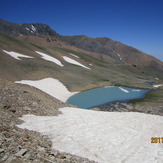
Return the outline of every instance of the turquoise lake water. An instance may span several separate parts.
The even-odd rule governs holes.
[[[133,99],[137,99],[144,98],[147,92],[148,94],[149,90],[150,89],[139,89],[124,87],[120,87],[114,86],[116,87],[105,87],[93,89],[81,92],[74,95],[69,98],[66,103],[81,107],[82,108],[86,108],[86,109],[101,105],[103,105],[109,103],[118,101],[121,102],[121,101],[126,102]]]

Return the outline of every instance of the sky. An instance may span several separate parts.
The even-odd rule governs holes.
[[[57,32],[62,35],[86,35],[90,37],[108,37],[112,39],[134,47],[146,53],[154,56],[163,61],[163,0],[27,0],[4,0],[6,1],[0,1],[1,10],[0,8],[0,18],[4,19],[4,20],[16,23],[42,23],[47,24],[53,29]]]

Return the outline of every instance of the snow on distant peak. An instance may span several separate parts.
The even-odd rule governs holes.
[[[85,66],[82,64],[78,62],[73,59],[70,58],[66,56],[63,56],[63,57],[65,61],[70,63],[73,64],[74,64],[87,69],[91,69],[90,68]]]
[[[118,88],[124,92],[129,93],[129,91],[121,87]]]
[[[38,51],[34,51],[37,53],[41,55],[43,59],[49,61],[53,62],[58,65],[63,67],[64,66],[59,60],[44,53]]]
[[[47,135],[52,142],[52,148],[64,152],[69,153],[101,163],[163,163],[163,143],[151,143],[151,137],[162,137],[163,133],[162,129],[163,123],[163,117],[161,116],[132,112],[105,112],[82,109],[67,107],[58,109],[63,113],[56,116],[45,116],[25,115],[20,119],[25,122],[20,125],[16,125],[23,129],[27,129],[39,132],[43,135]]]
[[[34,58],[35,57],[27,56],[27,55],[20,54],[21,53],[13,52],[13,51],[6,51],[6,50],[3,50],[3,52],[7,53],[8,54],[12,57],[18,60],[22,60],[20,58]],[[21,57],[19,58],[19,57]]]
[[[32,24],[31,26],[32,29],[35,33],[36,29]]]
[[[70,55],[74,57],[79,58],[79,57],[71,53],[69,53]]]
[[[44,79],[34,81],[32,80],[28,80],[16,81],[15,83],[25,84],[31,86],[35,87],[48,94],[58,99],[59,100],[63,101],[61,102],[66,102],[68,98],[77,93],[79,92],[72,92],[68,91],[68,90],[65,85],[62,84],[59,80],[51,78],[46,78]]]

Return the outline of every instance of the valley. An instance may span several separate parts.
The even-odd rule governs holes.
[[[34,24],[17,24],[0,20],[0,91],[1,133],[0,138],[2,141],[0,153],[0,158],[2,162],[85,162],[97,162],[106,163],[110,161],[114,163],[118,161],[137,162],[150,162],[163,160],[162,149],[162,144],[156,144],[155,147],[150,144],[151,138],[156,135],[161,137],[163,135],[162,131],[163,113],[163,63],[157,59],[139,50],[108,38],[92,38],[83,35],[75,36],[62,36],[45,24],[38,23]],[[83,109],[71,104],[65,103],[71,96],[83,91],[91,90],[102,87],[114,87],[118,90],[112,90],[111,97],[116,91],[123,96],[132,93],[138,94],[141,89],[148,89],[150,90],[143,99],[132,99],[128,103],[118,100],[111,103],[104,103],[89,110]],[[103,96],[98,93],[98,96],[92,100],[94,101]]]

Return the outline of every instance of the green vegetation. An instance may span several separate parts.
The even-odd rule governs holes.
[[[104,82],[109,82],[111,80],[105,79],[100,79],[97,81]]]
[[[84,59],[89,62],[95,61],[93,62],[95,62],[100,66],[107,67],[103,65],[105,63],[108,64],[108,62],[106,62],[97,58],[91,56],[85,53],[81,52],[74,51],[69,49],[64,48],[61,50],[69,53],[72,53],[78,56],[84,60]],[[102,63],[103,63],[103,64],[99,64]]]
[[[148,102],[163,102],[163,88],[159,87],[161,88],[151,90],[151,91],[147,93],[144,99],[140,99],[132,100],[129,102],[133,104],[139,103]]]
[[[46,50],[46,48],[44,47],[42,47],[33,43],[29,42],[28,43],[42,50]]]
[[[47,77],[51,77],[59,80],[71,91],[76,91],[80,90],[91,89],[91,87],[101,86],[106,84],[110,84],[120,86],[125,86],[137,88],[145,88],[150,87],[145,82],[152,81],[156,81],[155,77],[162,79],[163,77],[161,73],[152,68],[139,66],[135,67],[131,65],[122,63],[112,63],[106,62],[99,58],[100,59],[93,57],[93,56],[83,52],[79,52],[72,49],[61,48],[55,47],[43,47],[38,45],[34,43],[22,41],[0,34],[0,52],[0,78],[7,78],[14,81],[21,79],[39,79]],[[129,102],[134,104],[140,102],[140,103],[152,101],[158,102],[163,101],[163,91],[160,87],[157,91],[152,91],[148,93],[145,99],[135,100]],[[80,57],[77,61],[90,67],[92,69],[90,70],[85,69],[76,65],[70,64],[65,61],[62,57],[64,55],[68,55],[69,52],[75,55]],[[41,50],[50,55],[51,54],[60,60],[64,66],[61,67],[52,62],[44,60],[36,55],[34,51],[38,51]],[[18,52],[27,55],[34,56],[33,60],[24,58],[20,61],[14,59],[8,55],[4,55],[3,49]],[[92,66],[88,66],[91,62]]]

